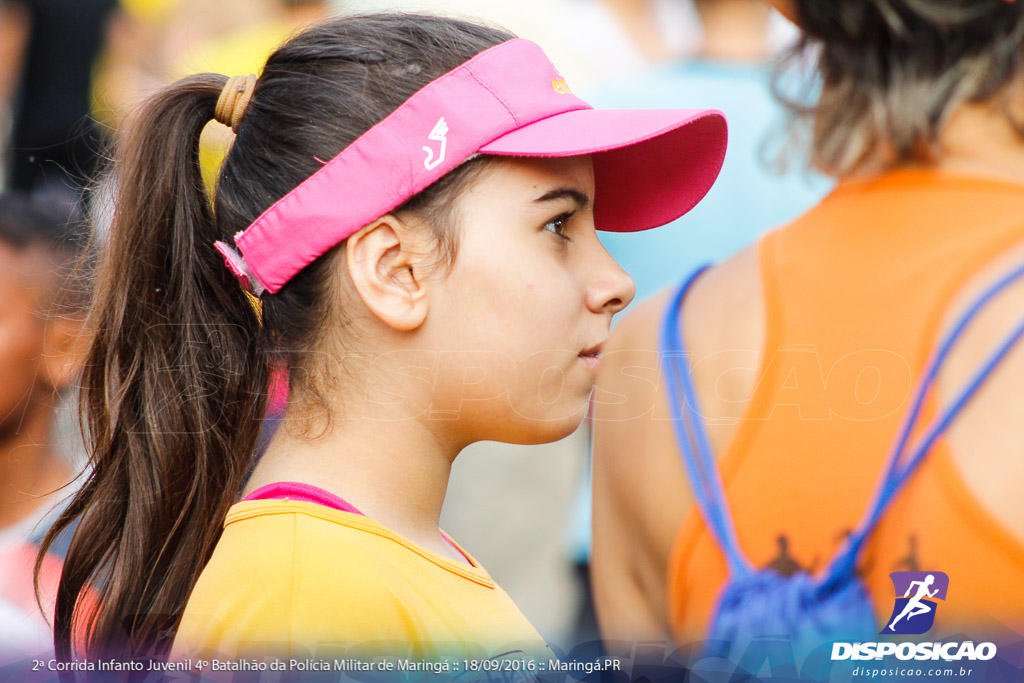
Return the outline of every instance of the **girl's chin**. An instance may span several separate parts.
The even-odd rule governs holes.
[[[567,437],[576,431],[586,416],[589,404],[589,392],[586,400],[582,401],[571,410],[566,406],[557,414],[551,411],[547,418],[527,418],[521,415],[517,417],[519,422],[514,434],[508,432],[505,438],[498,440],[525,445],[531,445],[549,443],[560,440]]]

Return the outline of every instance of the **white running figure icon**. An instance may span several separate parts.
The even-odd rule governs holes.
[[[932,607],[922,601],[922,597],[932,597],[939,592],[939,587],[932,591],[927,590],[934,582],[934,575],[928,574],[924,580],[911,582],[903,598],[909,597],[915,586],[918,586],[917,592],[907,603],[902,611],[892,622],[888,627],[890,631],[894,631],[894,627],[899,620],[905,616],[909,619],[915,616],[932,611]]]
[[[434,152],[432,148],[428,146],[421,147],[427,154],[423,164],[427,170],[432,170],[440,164],[445,159],[446,141],[446,136],[448,132],[448,127],[444,117],[441,117],[435,125],[428,137],[428,139],[441,142],[440,149],[436,158],[434,158]]]

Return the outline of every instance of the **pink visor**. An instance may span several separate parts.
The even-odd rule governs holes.
[[[596,180],[595,219],[597,229],[620,232],[645,230],[668,223],[689,211],[710,189],[723,163],[727,136],[724,116],[717,110],[596,110],[574,94],[537,44],[517,38],[488,49],[424,87],[268,209],[234,239],[238,251],[222,241],[215,244],[228,265],[250,291],[275,293],[292,277],[326,251],[423,190],[475,154],[552,157],[592,155]]]

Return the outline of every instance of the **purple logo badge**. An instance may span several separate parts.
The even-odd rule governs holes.
[[[946,600],[950,578],[942,571],[902,571],[890,573],[890,577],[894,585],[896,598],[893,612],[881,634],[922,634],[928,631],[933,625],[938,604],[935,600]]]

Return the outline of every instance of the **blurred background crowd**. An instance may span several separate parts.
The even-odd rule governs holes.
[[[722,260],[813,205],[830,188],[829,180],[805,170],[799,153],[788,159],[783,148],[785,118],[772,93],[772,59],[797,37],[795,28],[758,0],[53,0],[0,0],[0,455],[0,632],[16,634],[0,648],[45,639],[45,627],[34,605],[30,565],[49,510],[71,492],[62,487],[83,464],[81,448],[76,446],[72,388],[87,271],[71,267],[90,233],[101,234],[110,199],[99,173],[124,120],[139,100],[161,86],[190,73],[209,71],[230,75],[258,72],[262,61],[283,39],[304,25],[330,14],[392,9],[455,13],[499,24],[542,45],[577,93],[598,107],[712,107],[724,110],[730,125],[730,146],[721,178],[703,203],[687,217],[685,231],[668,227],[638,235],[602,235],[605,245],[637,282],[637,301],[673,283],[699,263]],[[586,422],[576,434],[559,443],[527,447],[483,442],[468,449],[455,464],[442,526],[482,562],[548,640],[563,647],[597,638],[588,582],[590,425]],[[211,180],[232,137],[228,128],[211,121],[202,139],[204,169]],[[44,569],[43,578],[59,571],[59,547]]]

